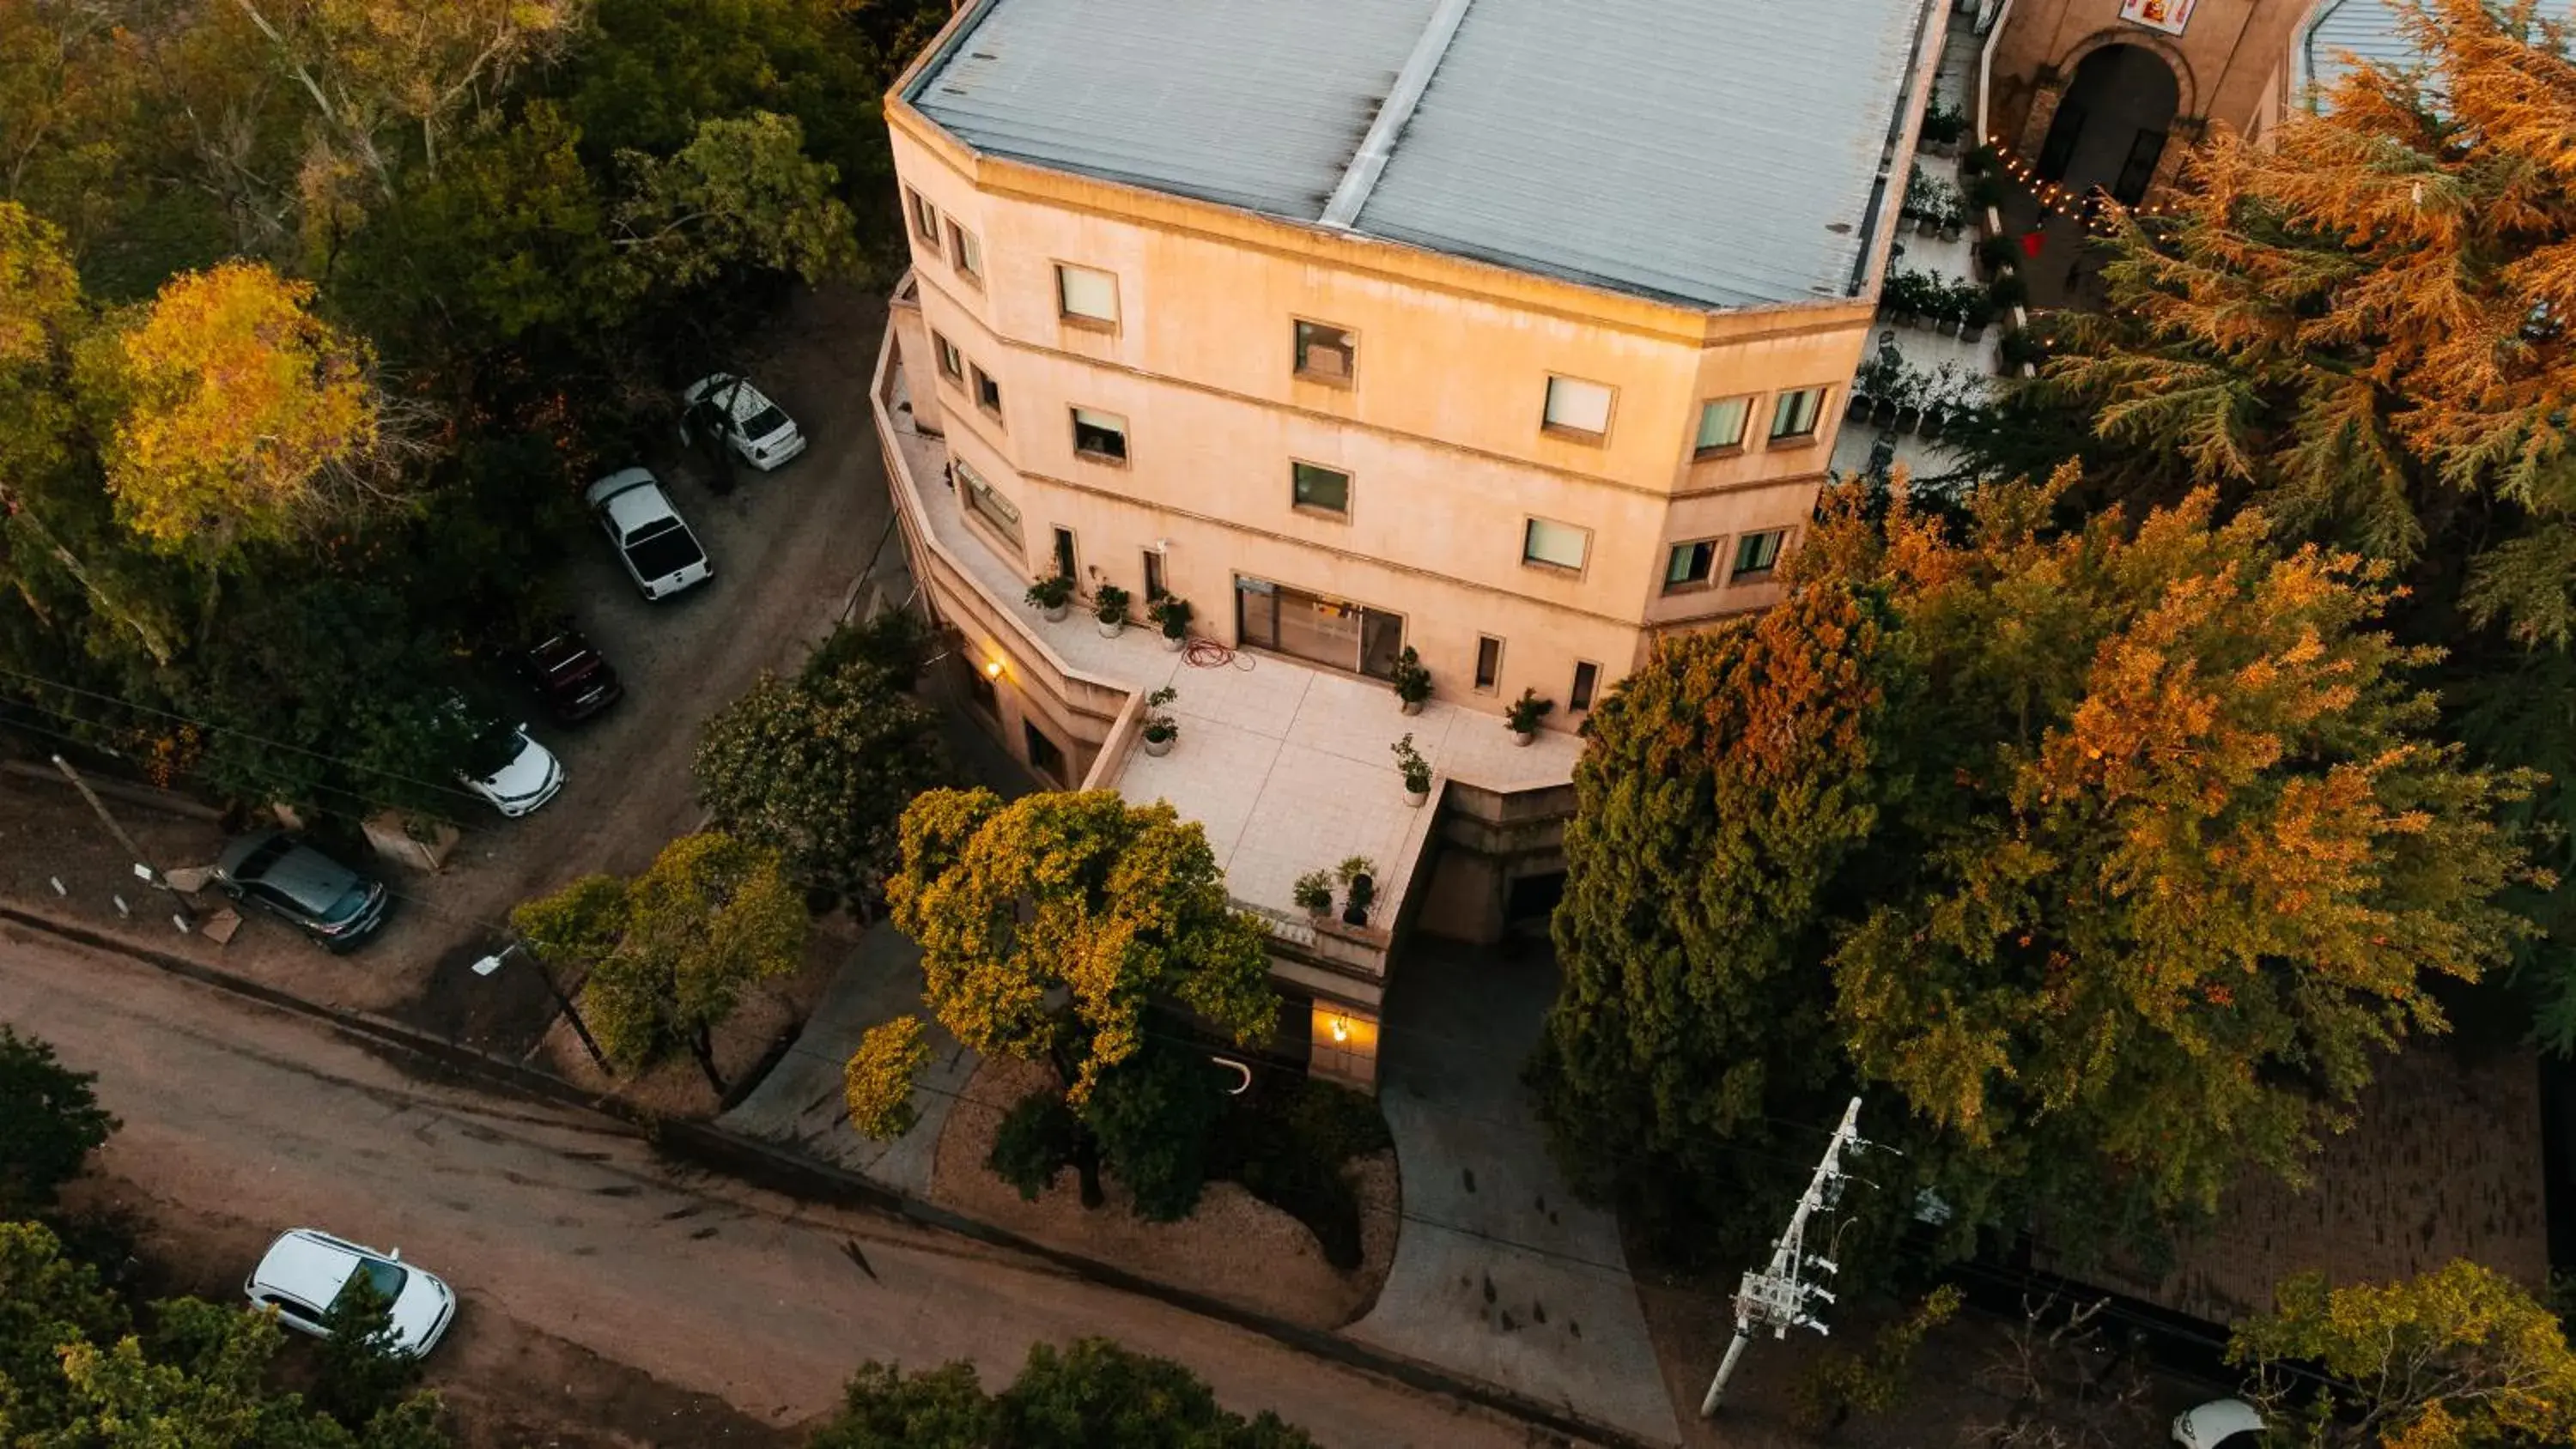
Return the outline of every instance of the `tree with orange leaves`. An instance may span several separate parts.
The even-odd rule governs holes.
[[[256,263],[233,262],[170,280],[134,325],[99,340],[84,359],[87,390],[114,414],[102,461],[119,520],[157,550],[220,556],[245,539],[289,539],[374,495],[366,475],[381,442],[381,399],[369,375],[372,349],[311,314],[312,288]]]
[[[1933,1194],[1964,1247],[1978,1230],[2049,1221],[2053,1242],[2076,1250],[2192,1218],[2249,1166],[2297,1179],[2321,1134],[2339,1128],[2385,1052],[2446,1025],[2429,989],[2494,967],[2529,926],[2496,899],[2533,872],[2495,814],[2526,782],[2477,770],[2428,737],[2434,706],[2412,679],[2432,658],[2380,632],[2388,569],[2348,553],[2275,547],[2258,512],[2221,524],[2206,491],[2135,522],[2101,517],[2071,536],[2047,532],[2071,474],[1980,489],[1961,528],[1895,503],[1878,519],[1841,493],[1789,567],[1789,595],[1765,616],[1667,644],[1595,711],[1567,838],[1568,884],[1554,927],[1566,980],[1538,1072],[1555,1138],[1584,1174],[1666,1224],[1755,1249],[1813,1143],[1772,1124],[1828,1121],[1850,1091],[1871,1095],[1870,1135],[1907,1153],[1869,1166],[1881,1225]]]

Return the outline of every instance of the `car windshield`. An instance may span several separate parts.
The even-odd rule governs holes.
[[[359,880],[348,887],[322,916],[323,922],[335,925],[353,918],[363,910],[369,901],[371,892],[369,883]]]
[[[371,1283],[384,1302],[389,1305],[397,1301],[408,1278],[408,1271],[399,1264],[370,1257],[361,1257],[358,1266],[340,1292],[341,1299],[349,1297],[357,1283],[363,1279]]]
[[[246,882],[259,880],[293,848],[293,841],[281,834],[256,849],[236,867],[234,874],[236,879]]]
[[[741,425],[744,437],[756,440],[765,438],[787,427],[789,423],[787,416],[777,406],[771,405],[761,409]]]

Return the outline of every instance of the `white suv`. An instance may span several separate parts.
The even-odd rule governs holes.
[[[457,1301],[448,1285],[436,1276],[400,1262],[398,1250],[381,1254],[311,1228],[286,1231],[273,1243],[245,1283],[245,1294],[256,1308],[275,1310],[283,1326],[316,1336],[326,1336],[323,1319],[329,1307],[361,1272],[391,1305],[391,1319],[399,1351],[415,1358],[427,1355],[452,1322]]]

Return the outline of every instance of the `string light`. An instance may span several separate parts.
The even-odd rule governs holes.
[[[1987,135],[1984,142],[2005,174],[2021,187],[2042,209],[2079,223],[2098,234],[2109,235],[2116,231],[2116,225],[2102,218],[2104,208],[2091,199],[2100,188],[2080,194],[2038,175],[2035,168],[2018,156],[1999,136]],[[2132,216],[2153,217],[2169,214],[2171,207],[2161,202],[2124,209]]]

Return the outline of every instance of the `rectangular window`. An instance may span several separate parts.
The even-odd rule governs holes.
[[[1127,422],[1122,416],[1076,407],[1071,410],[1074,446],[1078,455],[1095,460],[1123,465],[1128,459]]]
[[[975,398],[979,406],[997,420],[1002,419],[1002,395],[998,383],[978,365],[972,371]]]
[[[1116,278],[1110,273],[1068,264],[1057,264],[1060,316],[1081,325],[1115,328],[1119,321]]]
[[[948,221],[951,259],[957,271],[966,277],[979,283],[983,280],[980,245],[976,237],[956,223],[952,216]]]
[[[1060,748],[1046,735],[1024,719],[1023,725],[1024,741],[1030,763],[1035,770],[1053,782],[1061,785],[1067,783],[1065,772],[1065,758]]]
[[[1586,661],[1577,661],[1569,696],[1569,711],[1586,711],[1592,707],[1600,672],[1599,665]]]
[[[1299,508],[1314,509],[1347,516],[1350,500],[1350,477],[1347,473],[1302,462],[1292,462],[1292,505]]]
[[[1738,543],[1730,577],[1731,581],[1768,574],[1774,567],[1788,532],[1785,528],[1745,534]]]
[[[1779,394],[1775,402],[1769,437],[1774,442],[1814,436],[1826,391],[1822,385]]]
[[[962,385],[965,379],[965,364],[960,351],[944,336],[934,331],[932,334],[939,372],[951,381]]]
[[[906,187],[910,213],[915,231],[919,238],[935,252],[939,247],[940,221],[938,211],[916,190]]]
[[[1056,526],[1052,532],[1052,550],[1058,576],[1070,579],[1078,578],[1076,541],[1074,533],[1069,529]]]
[[[1705,456],[1737,448],[1742,445],[1751,398],[1736,397],[1703,402],[1694,447],[1695,455]]]
[[[1545,430],[1587,441],[1599,441],[1606,436],[1612,408],[1613,390],[1602,384],[1561,376],[1551,376],[1548,381],[1543,422]]]
[[[1016,549],[1022,545],[1021,516],[1015,504],[997,491],[979,474],[963,461],[954,461],[953,467],[963,487],[963,495],[969,508],[1009,541]]]
[[[1498,688],[1500,662],[1504,641],[1492,636],[1479,636],[1477,650],[1473,687],[1476,691],[1490,693]]]
[[[1295,371],[1300,377],[1347,386],[1352,381],[1355,365],[1355,343],[1351,331],[1342,328],[1300,320],[1295,323]]]
[[[1532,517],[1525,523],[1524,562],[1577,571],[1584,567],[1588,550],[1589,530]]]
[[[1674,544],[1669,553],[1663,588],[1665,592],[1675,592],[1706,585],[1711,581],[1714,557],[1719,543],[1715,539]]]
[[[969,667],[965,672],[970,700],[989,717],[998,719],[1000,712],[997,691],[993,682],[982,669]]]
[[[1165,581],[1163,553],[1148,548],[1143,554],[1143,572],[1145,597],[1148,603],[1162,599],[1169,592]]]

